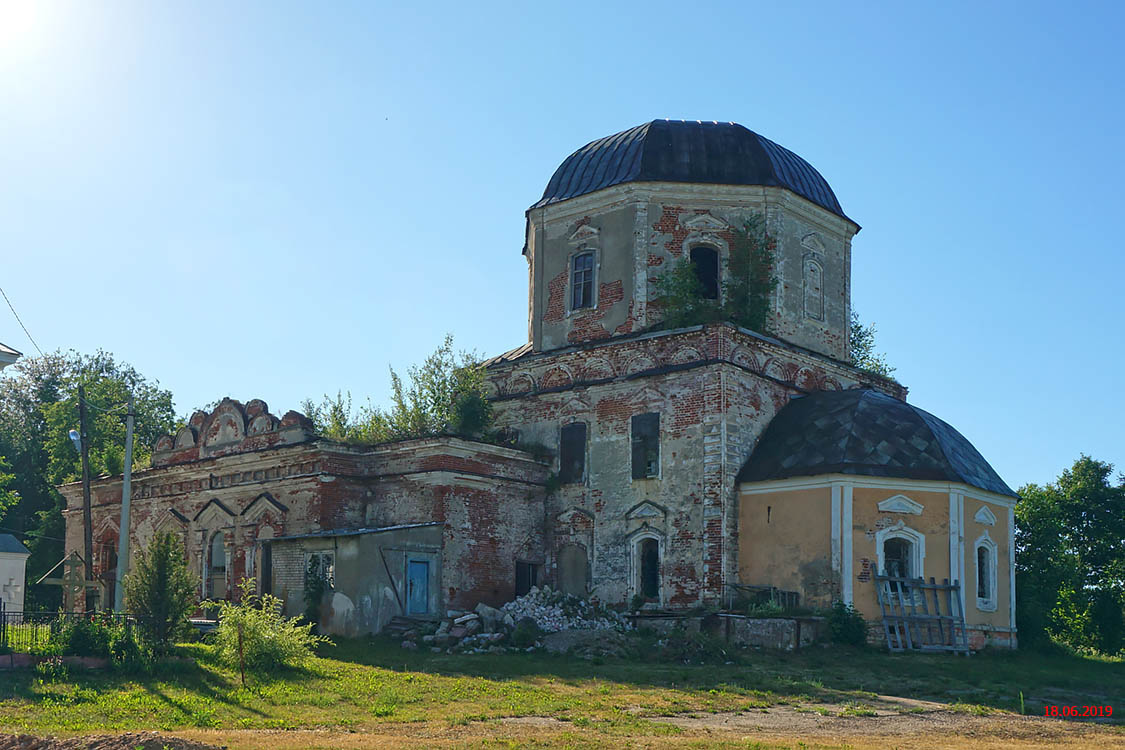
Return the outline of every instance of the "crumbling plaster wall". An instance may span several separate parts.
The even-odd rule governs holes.
[[[904,398],[902,386],[867,376],[837,362],[723,324],[661,333],[619,338],[525,357],[491,366],[488,372],[497,424],[518,429],[521,443],[557,454],[561,426],[576,420],[587,423],[586,479],[582,484],[561,486],[547,501],[548,573],[554,576],[557,552],[564,544],[577,544],[588,549],[592,591],[606,601],[628,601],[637,591],[635,539],[648,532],[660,539],[663,552],[661,604],[674,608],[721,601],[723,583],[738,578],[738,512],[733,479],[763,430],[790,395],[806,391],[876,385]],[[661,414],[661,471],[658,479],[631,479],[630,417],[650,411]]]
[[[530,330],[536,352],[643,330],[660,321],[660,310],[653,306],[655,280],[695,244],[716,248],[725,270],[735,231],[754,213],[765,217],[768,230],[777,242],[775,268],[779,281],[773,305],[774,333],[788,341],[838,359],[847,358],[850,306],[850,242],[858,226],[782,188],[630,182],[529,212],[526,250],[530,265]],[[594,308],[571,311],[570,260],[576,253],[592,251],[596,259]],[[818,269],[814,280],[805,271],[811,262]]]

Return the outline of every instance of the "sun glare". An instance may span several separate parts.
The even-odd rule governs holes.
[[[29,50],[37,45],[39,32],[41,31],[41,20],[44,4],[35,0],[0,0],[0,58],[9,58],[18,53]]]

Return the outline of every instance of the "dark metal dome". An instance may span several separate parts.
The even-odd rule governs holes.
[[[847,219],[826,180],[806,161],[787,149],[736,123],[655,120],[595,141],[571,154],[555,171],[541,199],[532,208],[540,207],[623,183],[644,181],[773,186],[785,188]]]
[[[1015,494],[967,439],[947,423],[928,413],[904,402],[873,390],[850,390],[814,393],[791,400],[771,421],[755,449],[736,477],[738,482],[754,482],[792,477],[839,473],[858,475],[961,482],[984,490],[1010,496]]]

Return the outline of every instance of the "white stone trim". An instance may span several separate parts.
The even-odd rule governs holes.
[[[1016,601],[1015,568],[1014,559],[1015,555],[1014,532],[1015,521],[1014,516],[1014,508],[1008,508],[1008,551],[1009,585],[1009,627],[1013,633],[1016,629]]]
[[[842,486],[834,483],[831,488],[830,527],[831,527],[830,536],[831,564],[833,572],[838,574],[842,571],[841,562],[842,551],[841,526]]]
[[[957,511],[957,500],[958,496],[956,492],[950,490],[949,495],[949,522],[948,526],[949,562],[949,580],[951,583],[958,578],[958,565],[957,561],[958,539],[961,532],[959,517]]]
[[[599,299],[598,289],[601,272],[601,248],[584,245],[573,249],[567,256],[566,265],[567,282],[566,284],[565,317],[569,317],[589,311],[597,310]],[[591,303],[588,307],[573,308],[574,297],[573,292],[574,271],[573,262],[577,256],[588,254],[593,255],[593,262],[591,284]]]
[[[644,540],[653,539],[657,541],[659,558],[660,574],[658,589],[658,606],[663,607],[665,602],[665,568],[666,562],[665,535],[659,531],[646,525],[626,536],[629,546],[630,577],[628,589],[631,597],[640,594],[640,578],[641,572],[640,549]]]
[[[923,505],[902,494],[897,494],[878,503],[878,510],[884,512],[903,513],[916,515],[920,515],[924,509]]]
[[[894,490],[903,492],[920,491],[940,493],[955,492],[971,498],[1003,507],[1014,507],[1017,499],[993,493],[961,483],[935,480],[915,480],[895,478],[885,478],[848,474],[824,474],[814,476],[800,477],[741,484],[739,488],[740,493],[749,495],[783,490],[806,489],[829,487],[834,482],[845,482],[865,488]]]
[[[877,573],[883,575],[885,568],[884,544],[886,540],[893,538],[900,538],[911,542],[912,560],[912,577],[925,577],[925,534],[907,526],[900,520],[895,524],[876,532],[875,538],[877,565]]]
[[[998,555],[998,546],[990,537],[986,529],[981,536],[973,543],[974,557],[974,591],[976,589],[980,574],[979,567],[979,551],[982,547],[987,550],[989,557],[989,576],[988,585],[991,596],[986,598],[976,597],[976,606],[979,611],[990,612],[996,611],[998,607],[998,577],[997,573]]]
[[[845,604],[853,604],[853,555],[852,551],[853,543],[853,485],[845,484],[842,489],[842,518],[841,522],[842,534],[842,597]]]
[[[991,526],[995,525],[997,519],[994,513],[986,506],[982,505],[978,511],[974,515],[974,520],[978,523]]]

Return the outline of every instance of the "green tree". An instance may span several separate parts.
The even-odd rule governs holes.
[[[888,378],[892,376],[896,369],[887,363],[885,354],[876,351],[875,339],[876,327],[874,323],[864,326],[854,309],[851,313],[849,342],[850,350],[850,357],[853,365],[859,369]]]
[[[156,652],[166,652],[177,637],[188,628],[190,614],[196,609],[197,580],[187,566],[183,541],[171,532],[157,532],[146,547],[136,553],[133,563],[133,571],[124,578],[125,610],[139,618],[139,625]]]
[[[0,454],[9,462],[12,477],[5,490],[16,494],[19,500],[0,513],[0,525],[23,533],[32,554],[28,564],[28,580],[34,580],[59,561],[63,554],[62,499],[54,485],[80,478],[80,459],[67,434],[78,427],[77,388],[81,382],[87,389],[91,470],[93,475],[120,471],[123,462],[124,426],[122,416],[128,392],[133,391],[137,408],[135,466],[145,467],[150,459],[149,446],[175,424],[171,394],[107,352],[100,351],[91,355],[58,352],[19,360],[0,379]],[[60,591],[55,587],[29,587],[28,607],[52,609],[60,605]]]
[[[727,321],[748,329],[764,333],[772,331],[771,300],[778,281],[774,273],[776,242],[766,231],[764,217],[755,213],[745,221],[742,227],[733,230],[722,288],[721,300],[706,298],[693,261],[685,254],[664,273],[654,279],[655,294],[653,303],[663,311],[662,328],[677,328],[714,322]]]
[[[1094,649],[1111,655],[1120,652],[1125,644],[1125,503],[1125,477],[1112,481],[1113,465],[1083,455],[1050,485],[1026,485],[1019,490],[1020,500],[1016,507],[1017,613],[1021,641],[1030,644],[1054,639],[1073,647]]]
[[[485,394],[485,373],[476,354],[454,352],[452,336],[446,335],[442,345],[421,364],[408,368],[405,381],[391,368],[391,407],[385,410],[369,405],[353,410],[351,394],[338,393],[335,397],[325,396],[319,405],[308,399],[301,406],[313,422],[319,433],[329,438],[354,442],[371,443],[452,433],[468,437],[481,437],[487,433],[491,423],[491,406]]]

